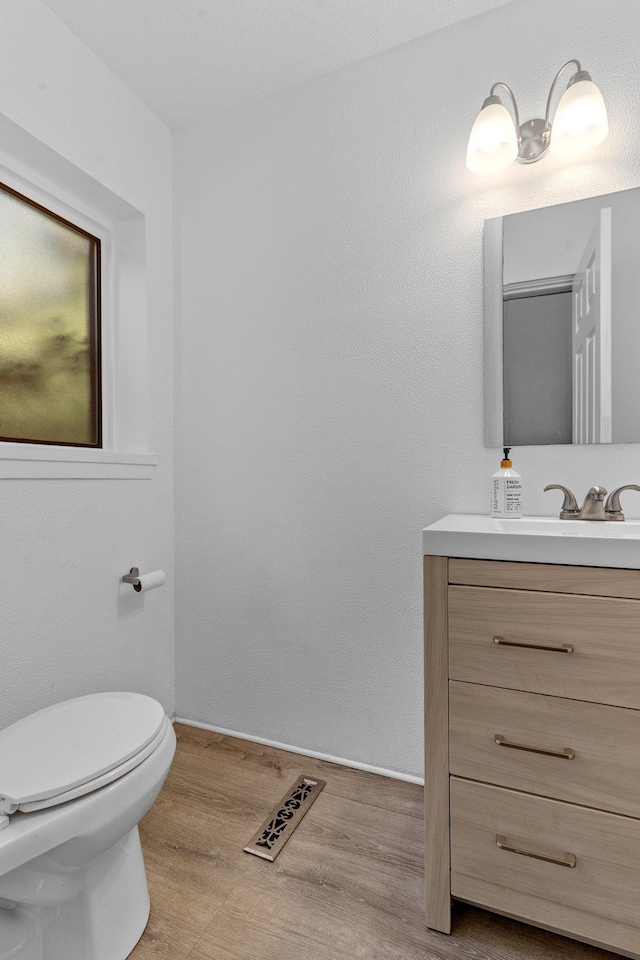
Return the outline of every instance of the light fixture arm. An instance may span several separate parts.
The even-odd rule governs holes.
[[[512,102],[514,114],[516,131],[520,139],[520,125],[519,112],[515,96],[511,88],[506,83],[499,81],[494,83],[490,91],[490,96],[495,96],[495,91],[497,87],[503,87],[507,92]]]
[[[580,62],[576,59],[571,59],[564,64],[558,71],[552,83],[547,101],[544,123],[544,131],[547,132],[550,130],[550,116],[552,100],[559,78],[565,69],[573,63],[577,67],[576,74],[583,73]]]
[[[601,92],[579,60],[572,58],[562,65],[556,74],[549,89],[544,117],[540,116],[521,122],[517,101],[512,89],[501,80],[493,84],[472,127],[467,148],[467,168],[476,173],[492,173],[507,167],[513,161],[522,164],[534,164],[551,152],[559,156],[567,156],[592,149],[605,139],[609,131],[606,106]],[[566,81],[566,88],[554,106],[554,100],[563,73]],[[510,108],[497,93],[500,87],[512,104]]]

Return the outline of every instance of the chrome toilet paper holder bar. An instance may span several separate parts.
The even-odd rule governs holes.
[[[129,574],[122,576],[122,582],[124,583],[131,584],[136,592],[140,592],[141,586],[139,576],[140,578],[140,573],[139,568],[134,566],[130,570]]]

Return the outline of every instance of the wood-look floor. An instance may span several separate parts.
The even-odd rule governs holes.
[[[423,868],[423,788],[177,724],[178,747],[174,764],[158,800],[140,826],[152,901],[150,924],[131,957],[140,960],[380,960],[613,960],[614,955],[458,903],[451,937],[430,931],[424,927]],[[274,864],[243,853],[243,847],[299,773],[319,776],[328,783]]]

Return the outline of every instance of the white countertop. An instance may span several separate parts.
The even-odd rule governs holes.
[[[635,520],[620,522],[580,521],[576,520],[564,521],[551,517],[525,517],[515,520],[498,519],[483,515],[452,514],[423,529],[423,555],[499,560],[640,569],[640,522]]]

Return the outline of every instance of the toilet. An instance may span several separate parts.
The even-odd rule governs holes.
[[[27,717],[0,732],[0,960],[126,960],[147,925],[150,903],[137,824],[151,807],[169,771],[176,745],[174,729],[158,702],[144,695],[122,692],[86,696],[56,704]]]

